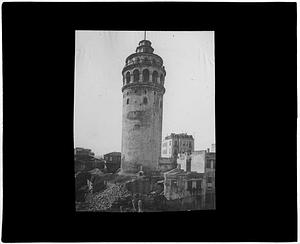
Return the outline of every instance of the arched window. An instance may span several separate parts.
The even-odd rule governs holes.
[[[139,71],[138,70],[134,70],[133,73],[134,78],[134,82],[138,82],[139,80]]]
[[[160,78],[160,82],[162,85],[164,81],[164,77],[163,74],[161,74]]]
[[[157,83],[158,73],[157,71],[154,71],[152,75],[152,82]]]
[[[130,82],[130,74],[129,70],[126,74],[126,84],[129,84]]]
[[[149,80],[149,70],[148,69],[144,69],[143,72],[143,82],[148,82]]]
[[[143,99],[143,103],[146,104],[147,104],[147,97],[144,97]]]
[[[129,104],[129,97],[127,100],[127,104]]]

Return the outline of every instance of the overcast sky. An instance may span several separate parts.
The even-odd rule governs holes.
[[[75,70],[75,118],[74,123],[75,147],[91,148],[97,156],[114,151],[121,151],[122,113],[122,76],[121,72],[125,64],[126,57],[135,52],[138,42],[142,40],[144,35],[143,31],[136,32],[102,31],[76,31]],[[155,53],[162,57],[166,71],[165,86],[166,90],[163,102],[163,138],[170,133],[187,133],[193,135],[195,140],[195,150],[207,149],[215,140],[215,73],[214,50],[214,32],[155,32],[149,31],[146,38],[151,41]]]

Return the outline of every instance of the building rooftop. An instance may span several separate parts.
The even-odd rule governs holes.
[[[104,154],[104,156],[121,156],[121,152],[109,152],[111,153]]]
[[[178,133],[180,134],[171,133],[171,134],[165,137],[165,139],[178,138],[188,138],[193,139],[193,136],[191,135],[186,134],[188,133]]]

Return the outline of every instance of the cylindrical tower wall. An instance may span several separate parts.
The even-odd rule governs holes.
[[[158,55],[150,53],[138,52],[126,58],[126,64],[122,72],[123,76],[123,106],[122,129],[122,149],[121,174],[135,174],[141,169],[147,174],[157,170],[158,162],[161,152],[162,128],[163,100],[163,95],[165,91],[163,84],[166,73],[164,68],[162,59]],[[152,47],[146,50],[153,51]],[[137,51],[140,50],[138,46]]]

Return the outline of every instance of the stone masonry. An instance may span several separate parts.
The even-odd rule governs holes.
[[[123,95],[122,139],[121,174],[135,174],[141,170],[146,174],[158,169],[158,161],[161,154],[162,125],[163,103],[163,96],[165,92],[164,83],[166,72],[163,65],[163,61],[161,57],[153,53],[154,49],[151,46],[151,42],[147,40],[142,40],[134,53],[127,57],[125,66],[122,71],[123,79],[123,85],[122,89]]]

